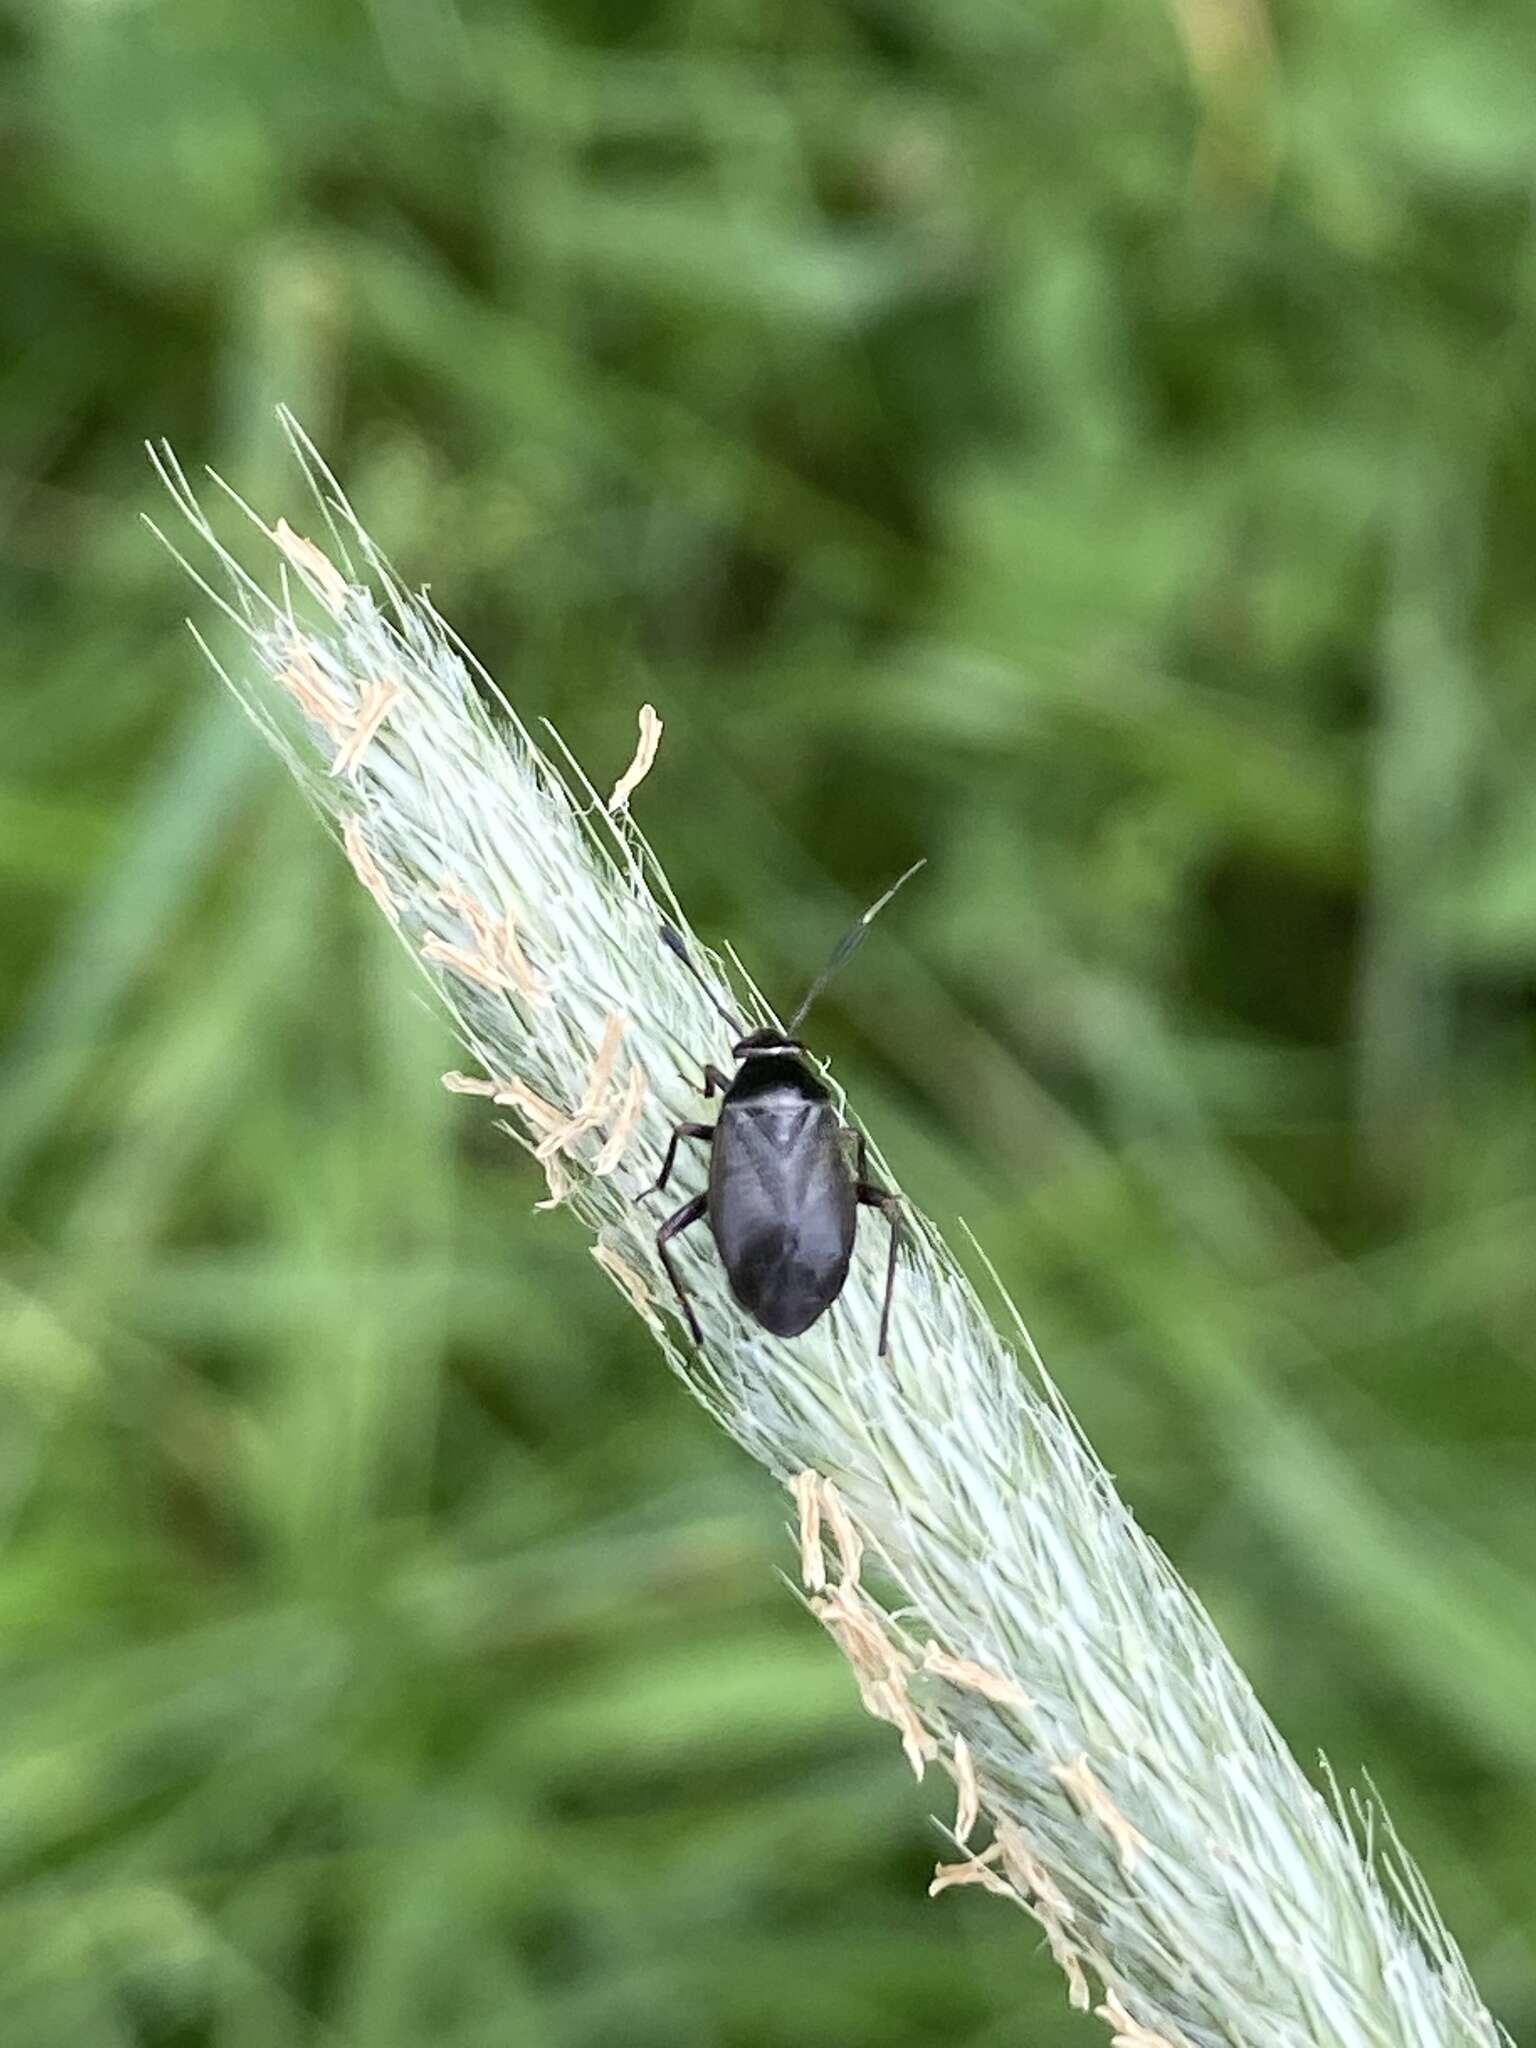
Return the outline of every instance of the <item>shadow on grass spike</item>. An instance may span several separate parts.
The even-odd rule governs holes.
[[[837,1299],[848,1277],[859,1205],[881,1209],[889,1225],[889,1252],[877,1350],[888,1356],[890,1315],[901,1233],[898,1197],[868,1178],[866,1138],[841,1125],[827,1088],[805,1062],[806,1046],[796,1035],[813,1003],[859,944],[873,919],[925,862],[919,859],[870,907],[839,943],[784,1030],[770,1026],[751,1031],[720,1002],[670,925],[660,934],[732,1028],[737,1071],[732,1078],[713,1065],[705,1065],[703,1095],[724,1097],[714,1125],[686,1120],[676,1125],[651,1194],[666,1188],[683,1138],[705,1141],[711,1148],[708,1187],[678,1208],[657,1230],[656,1247],[697,1346],[704,1341],[695,1310],[667,1245],[706,1215],[734,1297],[762,1328],[783,1339],[804,1333]],[[851,1165],[846,1140],[856,1140]]]

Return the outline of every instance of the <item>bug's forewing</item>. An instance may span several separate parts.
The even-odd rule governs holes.
[[[846,1278],[854,1240],[856,1211],[854,1187],[836,1116],[828,1104],[800,1104],[790,1107],[747,1105],[722,1115],[712,1150],[709,1212],[712,1231],[736,1298],[767,1328],[779,1335],[799,1334],[837,1298]]]

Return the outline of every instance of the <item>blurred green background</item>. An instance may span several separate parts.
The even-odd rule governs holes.
[[[600,782],[625,764],[643,697],[668,731],[636,810],[705,934],[735,937],[766,988],[792,996],[853,913],[920,851],[931,861],[826,1002],[818,1033],[914,1198],[977,1229],[1135,1510],[1197,1586],[1297,1751],[1372,1771],[1495,2006],[1516,2033],[1536,2025],[1536,821],[1530,764],[1536,728],[1536,18],[1526,0],[1165,0],[545,0],[35,0],[3,15],[0,360],[0,1996],[7,2048],[472,2048],[1063,2048],[1093,2042],[1027,1922],[983,1895],[924,1900],[935,1810],[783,1584],[785,1502],[687,1401],[524,1159],[436,1079],[455,1054],[368,902],[182,633],[192,594],[136,521],[156,501],[139,443],[158,433],[305,526],[271,405],[291,402],[408,578],[423,581],[531,719],[553,719]]]

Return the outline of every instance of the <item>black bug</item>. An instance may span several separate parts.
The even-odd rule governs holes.
[[[871,921],[923,862],[919,861],[870,908],[840,943],[784,1032],[772,1026],[749,1032],[715,997],[675,931],[666,926],[662,935],[734,1030],[735,1077],[706,1064],[703,1094],[724,1096],[716,1124],[683,1121],[674,1130],[653,1192],[666,1188],[683,1138],[705,1141],[712,1148],[707,1189],[680,1206],[657,1230],[657,1249],[697,1345],[703,1337],[696,1313],[667,1245],[706,1215],[735,1299],[772,1335],[793,1338],[811,1326],[842,1292],[851,1261],[859,1205],[880,1208],[890,1224],[890,1241],[878,1350],[886,1357],[900,1237],[899,1200],[868,1177],[865,1136],[841,1125],[827,1088],[804,1061],[805,1045],[795,1035],[816,997],[859,942]]]

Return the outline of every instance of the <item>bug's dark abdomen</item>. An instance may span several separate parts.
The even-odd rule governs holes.
[[[709,1219],[735,1297],[771,1335],[798,1336],[820,1317],[841,1291],[850,1265],[856,1222],[855,1187],[841,1140],[838,1119],[818,1083],[761,1089],[724,1107],[711,1152]]]

